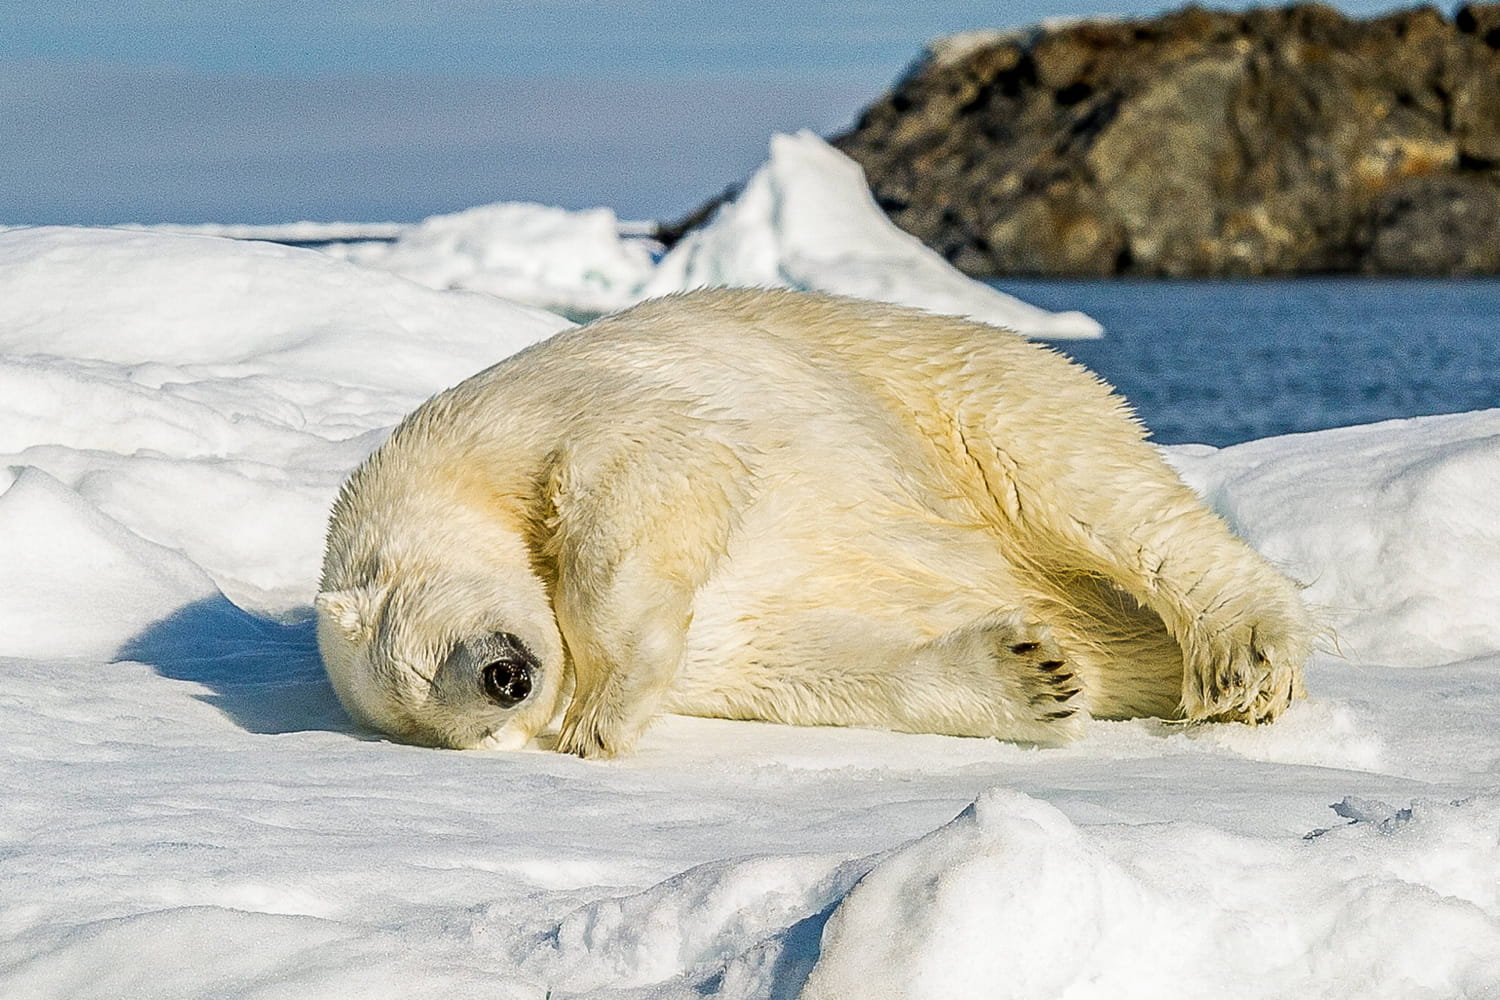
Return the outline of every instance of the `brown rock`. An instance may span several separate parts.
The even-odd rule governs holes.
[[[1344,271],[1384,273],[1471,273],[1498,270],[1495,190],[1500,190],[1500,4],[1465,6],[1450,21],[1430,7],[1356,21],[1320,4],[1235,13],[1188,8],[1150,20],[1088,23],[999,39],[950,60],[920,64],[835,144],[863,165],[877,199],[894,219],[970,273],[1072,275],[1252,275]]]
[[[1434,175],[1407,180],[1382,192],[1369,217],[1368,250],[1361,267],[1369,273],[1441,276],[1500,273],[1500,183],[1465,175]]]

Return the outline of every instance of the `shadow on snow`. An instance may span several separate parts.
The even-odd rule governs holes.
[[[767,981],[768,991],[764,994],[768,1000],[794,1000],[800,994],[820,956],[823,928],[842,899],[830,904],[821,911],[804,918],[762,942],[761,947],[773,947],[775,956]],[[727,970],[721,970],[694,984],[693,990],[701,996],[713,996],[719,994],[723,988]]]
[[[354,725],[340,705],[322,669],[315,638],[315,623],[310,612],[299,620],[285,623],[255,617],[219,594],[185,606],[152,625],[121,647],[114,659],[146,663],[164,677],[199,683],[211,692],[195,696],[223,711],[232,721],[251,733],[274,734],[319,730],[365,735]]]

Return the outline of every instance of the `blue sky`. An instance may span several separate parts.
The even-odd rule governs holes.
[[[857,3],[840,0],[642,0],[638,2],[395,0],[357,4],[307,0],[118,0],[109,4],[12,0],[0,23],[0,223],[95,223],[177,221],[406,220],[496,200],[535,200],[576,208],[605,203],[630,218],[670,218],[688,211],[759,164],[770,132],[806,127],[826,135],[846,127],[936,35],[969,28],[1019,26],[1047,17],[1107,13],[1150,14],[1167,7],[1141,0],[1095,5],[1048,0],[1003,4],[950,0]],[[1395,6],[1366,0],[1338,5],[1350,13],[1367,14]]]

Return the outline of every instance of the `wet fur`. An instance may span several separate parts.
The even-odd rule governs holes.
[[[1167,468],[1121,400],[1090,373],[1047,349],[991,327],[884,305],[788,292],[716,290],[666,297],[554,337],[439,395],[412,414],[346,484],[333,511],[319,603],[321,644],[336,690],[356,717],[407,740],[446,746],[518,747],[557,720],[559,749],[593,758],[625,753],[660,711],[805,724],[854,725],[1044,742],[1075,738],[1088,716],[1269,721],[1297,697],[1314,630],[1294,585],[1231,533]],[[471,680],[441,666],[454,646],[483,631],[514,632],[538,656],[543,677],[532,697],[512,711],[486,704]]]

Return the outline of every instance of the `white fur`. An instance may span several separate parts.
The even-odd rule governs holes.
[[[658,299],[539,344],[423,404],[347,482],[333,513],[319,603],[320,643],[336,691],[357,718],[408,740],[446,746],[520,747],[561,714],[558,748],[591,757],[626,752],[658,711],[812,724],[847,724],[1046,742],[1075,736],[1087,715],[1270,720],[1301,692],[1300,671],[1314,632],[1294,585],[1232,535],[1162,463],[1119,398],[1080,366],[1006,331],[895,307],[798,293],[720,289]],[[534,693],[512,709],[490,702],[477,679],[476,649],[501,632],[515,636],[537,659]]]

